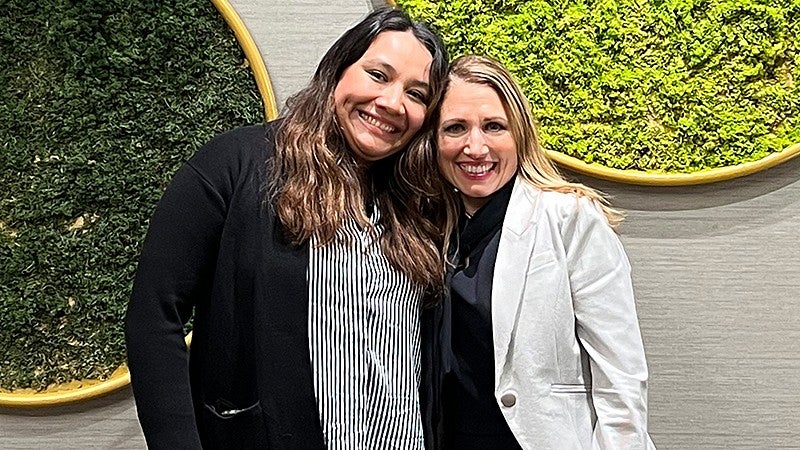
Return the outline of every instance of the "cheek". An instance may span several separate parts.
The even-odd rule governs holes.
[[[437,139],[436,144],[436,156],[440,166],[444,165],[448,161],[452,155],[452,145],[445,139]]]
[[[455,185],[456,183],[455,175],[453,167],[448,161],[440,157],[439,156],[438,163],[439,173],[444,180],[451,185]]]
[[[344,97],[338,86],[334,91],[333,96],[334,112],[338,119],[343,119],[346,114],[344,112]]]
[[[437,163],[439,170],[442,174],[446,174],[447,172],[447,161],[445,160],[443,155],[442,155],[440,151],[436,159],[437,159]]]
[[[453,143],[446,140],[439,140],[437,143],[437,161],[441,172],[445,175],[450,174],[453,170],[453,162],[457,155],[458,151],[457,147]]]
[[[339,115],[347,109],[348,103],[352,103],[354,95],[357,93],[358,89],[351,73],[350,74],[350,69],[347,69],[340,79],[333,91],[333,100],[335,110]]]
[[[518,169],[519,163],[516,153],[515,149],[509,151],[507,158],[507,164],[504,170],[504,175],[505,181],[510,180],[516,173]]]

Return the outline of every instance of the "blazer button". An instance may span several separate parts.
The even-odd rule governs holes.
[[[501,400],[502,405],[506,407],[510,407],[514,406],[516,402],[516,398],[514,394],[508,393],[502,396],[500,400]]]

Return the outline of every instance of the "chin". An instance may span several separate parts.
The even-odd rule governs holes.
[[[357,156],[366,161],[373,162],[381,160],[391,156],[397,152],[397,150],[383,150],[385,151],[377,150],[371,150],[369,151],[362,151],[354,152]]]
[[[482,190],[477,190],[479,191],[474,191],[467,194],[469,196],[476,199],[484,199],[489,197],[496,191]]]

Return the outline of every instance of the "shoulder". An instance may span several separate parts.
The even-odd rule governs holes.
[[[543,189],[532,185],[521,179],[518,184],[518,189],[533,203],[540,217],[546,217],[548,221],[557,223],[560,227],[578,221],[587,221],[608,224],[599,204],[588,197],[578,195],[572,192],[565,192]]]
[[[240,127],[214,136],[211,140],[200,148],[191,160],[193,164],[211,164],[215,166],[223,166],[230,162],[254,159],[264,160],[274,152],[275,130],[277,128],[276,121],[264,124]]]
[[[243,173],[259,172],[266,162],[274,154],[275,142],[275,131],[277,127],[277,120],[266,124],[241,127],[216,135],[198,150],[186,164],[201,176],[213,184],[239,178]]]

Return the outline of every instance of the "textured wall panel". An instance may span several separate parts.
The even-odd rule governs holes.
[[[615,196],[614,204],[627,210],[629,216],[620,231],[632,263],[641,324],[651,371],[650,420],[652,435],[659,449],[697,449],[732,448],[745,449],[800,448],[800,299],[800,158],[760,174],[713,185],[676,188],[652,188],[611,184],[583,177],[578,178]]]
[[[282,111],[287,98],[305,86],[310,80],[316,65],[333,42],[347,29],[363,18],[371,9],[371,3],[367,0],[335,0],[324,2],[308,0],[279,1],[275,0],[229,0],[250,32],[261,52],[274,88],[278,109]]]
[[[146,448],[139,424],[136,418],[130,388],[126,388],[108,396],[83,403],[55,408],[22,410],[0,408],[0,449],[141,449]]]

